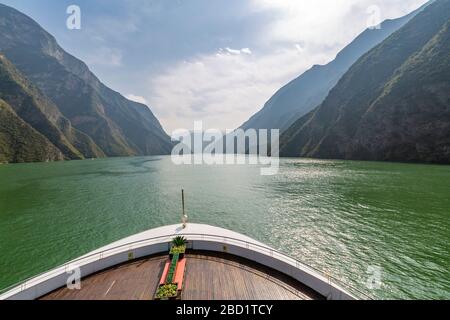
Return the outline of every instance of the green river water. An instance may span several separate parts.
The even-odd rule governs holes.
[[[298,159],[281,159],[279,175],[262,177],[258,166],[175,166],[169,157],[143,157],[32,164],[0,165],[0,289],[21,281],[116,240],[147,229],[169,224],[179,223],[181,210],[180,189],[185,188],[188,214],[191,222],[210,224],[240,232],[261,241],[374,297],[385,299],[423,299],[450,298],[450,166],[446,166]],[[369,289],[366,284],[373,268],[381,269],[381,288]]]

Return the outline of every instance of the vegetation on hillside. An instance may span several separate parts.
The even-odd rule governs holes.
[[[320,106],[294,124],[281,138],[281,155],[339,159],[450,163],[450,45],[449,36],[450,0],[440,0],[432,4],[419,14],[401,29],[357,61],[343,77]]]

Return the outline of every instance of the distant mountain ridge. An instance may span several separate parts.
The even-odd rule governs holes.
[[[74,159],[107,156],[154,155],[169,154],[172,147],[170,138],[147,106],[128,100],[118,93],[103,85],[84,63],[64,51],[57,43],[55,39],[30,18],[14,9],[0,3],[0,49],[5,57],[31,86],[38,89],[40,100],[45,101],[48,118],[56,117],[55,121],[56,126],[71,127],[69,131],[58,128],[73,149],[73,153],[63,152],[65,158]]]
[[[337,83],[344,74],[361,56],[380,43],[393,33],[402,27],[422,9],[421,8],[405,16],[397,19],[384,21],[381,25],[381,29],[368,29],[363,32],[339,53],[334,60],[325,65],[316,65],[282,88],[272,96],[262,109],[240,127],[245,130],[250,129],[278,129],[282,132],[289,128],[294,122],[315,108],[325,99],[329,92]]]
[[[299,120],[285,132],[281,139],[281,155],[321,158],[442,163],[450,163],[450,0],[436,0],[403,27],[357,61],[343,77],[320,106]]]

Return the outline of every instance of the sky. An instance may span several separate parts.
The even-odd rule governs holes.
[[[376,25],[383,20],[403,16],[424,4],[428,0],[77,0],[0,0],[0,2],[11,6],[30,16],[54,36],[64,49],[86,63],[102,82],[130,99],[147,104],[169,134],[178,129],[192,129],[195,121],[203,121],[203,128],[224,130],[237,128],[263,107],[264,103],[281,87],[314,65],[329,63],[337,53],[368,27]],[[67,9],[72,4],[81,8],[81,30],[71,30],[66,27]]]

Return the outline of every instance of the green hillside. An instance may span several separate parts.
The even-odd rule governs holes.
[[[62,160],[63,156],[60,151],[43,136],[26,123],[19,117],[15,113],[11,107],[4,101],[0,99],[0,163],[7,163],[12,162],[16,163],[25,162],[48,161]]]
[[[356,62],[332,90],[326,100],[316,109],[295,123],[281,138],[281,155],[286,156],[297,156],[323,158],[394,161],[450,163],[450,37],[449,39],[450,0],[439,0],[428,7],[397,32]]]

